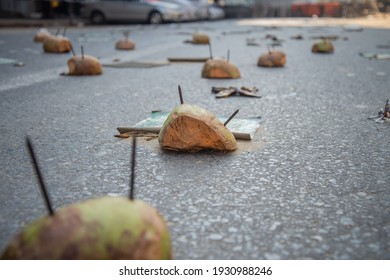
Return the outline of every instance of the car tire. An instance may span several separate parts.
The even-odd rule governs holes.
[[[97,25],[100,24],[104,24],[106,21],[105,17],[103,13],[99,11],[93,11],[91,14],[90,18],[90,22],[93,24]]]
[[[163,19],[162,14],[160,12],[156,11],[152,11],[149,16],[148,19],[148,23],[151,24],[158,24],[162,23]]]

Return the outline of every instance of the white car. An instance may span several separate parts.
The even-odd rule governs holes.
[[[196,8],[197,12],[196,11],[197,19],[201,20],[205,20],[209,19],[209,4],[208,0],[191,0],[191,1]]]
[[[160,0],[160,1],[169,3],[173,3],[181,7],[182,15],[181,20],[184,21],[193,21],[198,19],[197,16],[197,9],[193,3],[189,0]]]
[[[178,4],[164,2],[157,0],[88,0],[81,3],[81,16],[88,19],[93,24],[101,24],[112,21],[126,21],[147,22],[151,24],[158,24],[164,22],[172,22],[180,21],[182,18],[184,13],[182,8]]]
[[[217,4],[213,4],[209,6],[208,11],[208,16],[210,20],[213,20],[225,18],[225,13],[222,8],[220,8]]]

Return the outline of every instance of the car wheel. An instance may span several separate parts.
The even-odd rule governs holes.
[[[98,11],[93,11],[91,14],[90,18],[90,22],[93,24],[101,24],[105,23],[106,20],[104,14],[102,12]]]
[[[154,12],[151,12],[149,16],[148,21],[151,24],[158,24],[162,23],[163,19],[161,13],[157,11],[152,11]]]

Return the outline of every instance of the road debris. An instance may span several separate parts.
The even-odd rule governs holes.
[[[298,35],[292,36],[289,38],[296,40],[303,40],[304,39],[303,35],[299,34]]]
[[[129,36],[130,32],[129,31],[125,31],[124,34],[124,38],[121,39],[116,42],[115,47],[118,50],[133,50],[135,47],[135,42],[131,40],[129,40]]]
[[[216,98],[224,98],[232,96],[237,96],[237,95],[249,97],[261,98],[261,96],[260,96],[255,93],[259,90],[255,87],[250,87],[242,86],[241,88],[233,87],[212,87],[212,88],[211,92],[214,93]]]
[[[360,26],[356,24],[347,24],[349,25],[345,25],[343,29],[346,31],[353,32],[358,32],[363,31],[363,28]]]
[[[286,61],[286,55],[285,53],[281,51],[277,51],[269,50],[268,52],[261,55],[258,60],[257,65],[257,66],[264,67],[282,67],[285,65]]]
[[[201,76],[202,78],[217,79],[236,79],[241,77],[241,75],[239,69],[233,64],[228,61],[221,58],[216,58],[212,59],[208,59],[204,64],[202,69]]]
[[[117,127],[119,134],[113,136],[120,138],[128,138],[133,136],[140,137],[147,137],[146,141],[147,140],[151,140],[156,139],[165,121],[170,113],[168,112],[157,111],[153,111],[149,117],[133,125],[129,126],[123,126]],[[252,140],[260,126],[261,121],[261,117],[253,117],[249,118],[235,118],[230,121],[227,125],[234,136],[238,140]],[[217,117],[222,123],[226,123],[228,117],[218,116]]]
[[[389,99],[388,99],[383,109],[380,109],[380,110],[377,115],[378,116],[372,116],[367,119],[375,120],[376,123],[382,123],[386,122],[390,123],[390,106]]]
[[[199,44],[204,45],[210,44],[210,39],[208,35],[202,33],[196,32],[192,34],[192,40],[185,40],[184,43]]]
[[[154,67],[165,66],[171,64],[167,61],[123,61],[125,62],[113,63],[104,63],[103,66],[105,67],[124,68],[149,68]]]
[[[324,39],[324,40],[314,43],[312,47],[312,52],[315,53],[322,53],[326,54],[333,53],[334,51],[334,47],[331,41],[327,39]]]
[[[359,55],[365,58],[370,59],[381,60],[385,60],[390,59],[390,53],[376,53],[364,52],[360,52]]]
[[[37,32],[34,37],[34,42],[38,42],[41,43],[45,41],[45,40],[51,36],[52,36],[49,31],[45,28],[40,28]]]
[[[16,67],[24,67],[25,65],[25,63],[23,62],[16,62],[18,63],[14,63],[13,66]]]
[[[88,55],[84,55],[84,49],[82,45],[81,47],[81,55],[77,56],[72,47],[72,51],[74,55],[74,56],[69,59],[67,63],[69,70],[70,71],[66,74],[69,75],[75,76],[94,75],[100,75],[103,73],[103,69],[101,64],[100,62],[96,57]]]
[[[267,34],[263,39],[259,39],[263,42],[258,42],[258,40],[257,39],[253,37],[251,38],[246,38],[246,45],[249,46],[270,46],[268,47],[282,46],[283,40],[280,39],[276,36],[271,34]]]
[[[320,35],[318,36],[311,36],[310,38],[314,40],[329,40],[334,41],[339,39],[340,37],[337,35]]]
[[[169,57],[168,60],[170,62],[191,62],[189,63],[198,62],[205,62],[210,58],[208,57]]]

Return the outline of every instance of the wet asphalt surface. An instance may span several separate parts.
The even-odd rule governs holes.
[[[308,28],[269,28],[238,25],[239,21],[218,21],[209,23],[200,22],[176,25],[167,24],[157,27],[143,25],[72,28],[66,31],[77,52],[82,44],[86,53],[99,57],[104,64],[113,60],[164,61],[169,57],[208,57],[208,47],[182,43],[197,29],[211,36],[214,56],[225,56],[230,48],[230,61],[240,69],[243,78],[236,80],[210,80],[200,78],[202,63],[179,63],[153,68],[104,68],[104,75],[95,77],[72,77],[58,75],[67,71],[66,61],[71,55],[43,54],[41,45],[32,41],[36,29],[2,29],[0,35],[0,56],[25,62],[25,67],[15,67],[11,64],[0,65],[0,252],[20,228],[46,213],[25,146],[24,137],[28,134],[32,138],[55,208],[104,195],[128,195],[130,141],[114,138],[116,127],[134,124],[148,117],[152,110],[169,111],[179,103],[176,85],[181,84],[185,102],[199,105],[218,115],[229,115],[238,108],[240,118],[262,116],[261,126],[253,140],[240,145],[238,151],[227,154],[215,152],[185,153],[167,152],[160,149],[156,140],[139,140],[136,171],[136,196],[157,208],[167,221],[171,234],[175,259],[390,259],[390,123],[378,124],[366,118],[376,114],[390,96],[390,60],[369,60],[359,56],[359,52],[387,52],[375,46],[388,43],[390,29],[365,29],[360,32],[346,32],[340,27]],[[262,44],[267,33],[275,35],[285,42],[276,50],[283,50],[287,56],[286,67],[277,69],[258,68],[256,64],[258,56],[268,50],[265,46],[246,46],[246,38],[254,38]],[[216,99],[211,93],[211,86],[243,86],[258,86],[260,98],[235,97]],[[311,54],[312,36],[337,35],[334,55]],[[124,30],[131,30],[130,38],[136,42],[136,50],[128,52],[114,50],[114,44]],[[294,40],[289,37],[302,33],[304,40]]]

